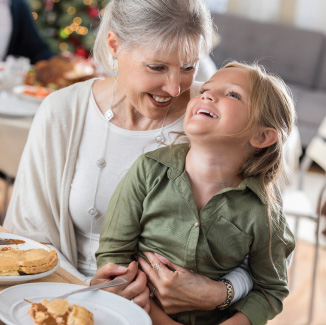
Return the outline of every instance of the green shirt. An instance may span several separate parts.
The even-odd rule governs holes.
[[[185,158],[189,148],[188,143],[159,149],[140,156],[128,172],[117,188],[111,200],[106,218],[101,233],[99,250],[96,252],[98,268],[109,262],[127,265],[133,258],[134,254],[149,251],[157,252],[179,266],[189,269],[213,279],[218,279],[236,268],[249,254],[249,271],[254,283],[254,287],[247,297],[237,302],[225,311],[195,311],[182,313],[171,316],[183,324],[217,324],[229,317],[238,310],[244,313],[250,320],[252,324],[264,324],[282,310],[282,301],[288,295],[286,259],[293,250],[295,242],[282,213],[273,215],[272,255],[274,266],[271,262],[269,251],[270,235],[267,208],[258,178],[247,178],[236,188],[226,188],[218,193],[198,212],[187,174],[184,168]]]

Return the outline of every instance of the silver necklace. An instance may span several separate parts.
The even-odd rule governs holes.
[[[168,114],[169,109],[168,109],[164,117],[162,125],[160,131],[159,135],[155,137],[156,142],[160,143],[164,143],[166,140],[164,136],[163,131],[165,124],[166,118]]]
[[[113,117],[114,115],[112,111],[112,106],[114,99],[114,92],[117,80],[115,79],[112,89],[112,91],[108,110],[104,114],[108,124],[105,133],[105,139],[101,157],[96,161],[96,165],[98,169],[98,172],[95,192],[94,195],[93,202],[92,206],[88,209],[88,213],[91,218],[91,226],[89,240],[89,252],[86,258],[86,262],[88,263],[89,270],[91,269],[91,265],[95,258],[92,256],[92,243],[93,229],[96,224],[103,216],[102,216],[96,220],[96,217],[100,214],[96,206],[96,200],[97,196],[98,188],[101,172],[106,165],[105,154],[107,143],[108,136],[109,122]]]
[[[99,217],[101,218],[95,218],[99,215],[99,211],[96,207],[96,201],[98,190],[99,181],[100,179],[102,170],[106,167],[106,162],[105,157],[108,138],[109,122],[114,116],[114,112],[113,114],[112,108],[114,101],[114,93],[117,81],[117,78],[116,78],[113,85],[111,95],[109,106],[108,110],[104,114],[104,116],[107,121],[107,126],[105,132],[105,140],[103,145],[102,154],[100,158],[96,160],[96,165],[98,169],[98,173],[97,177],[96,186],[94,194],[92,206],[88,209],[88,213],[91,218],[91,225],[89,241],[89,256],[85,258],[88,263],[90,270],[91,264],[94,259],[92,256],[91,247],[91,240],[93,232],[93,229],[98,221],[104,216]],[[165,114],[159,134],[155,137],[155,141],[159,144],[165,143],[165,138],[163,132],[167,115],[169,110],[167,110],[166,114]]]
[[[95,192],[94,195],[93,202],[92,206],[88,209],[88,214],[93,218],[97,217],[99,213],[97,208],[96,207],[96,200],[101,171],[105,168],[106,164],[105,156],[107,144],[108,136],[109,123],[110,121],[114,116],[114,114],[112,110],[112,106],[114,101],[114,91],[116,86],[117,80],[117,78],[116,78],[113,85],[112,90],[111,97],[108,110],[104,113],[104,115],[107,121],[107,127],[105,133],[105,139],[101,157],[96,161],[96,165],[98,168],[98,174]],[[168,109],[164,117],[160,131],[160,133],[155,137],[155,141],[159,144],[161,144],[165,142],[165,137],[163,133],[164,128],[167,115],[169,110]]]
[[[108,136],[109,122],[114,116],[112,109],[112,105],[114,100],[114,92],[117,80],[116,78],[115,80],[112,89],[112,91],[108,110],[104,113],[104,115],[106,119],[108,124],[105,133],[105,139],[101,157],[96,161],[96,165],[98,168],[98,175],[97,180],[96,187],[93,200],[93,204],[88,210],[88,214],[93,218],[95,218],[99,213],[97,208],[96,207],[96,200],[98,188],[100,177],[101,172],[106,165],[105,154],[107,143]]]

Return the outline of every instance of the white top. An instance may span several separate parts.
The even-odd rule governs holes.
[[[69,202],[69,210],[75,226],[78,251],[78,270],[85,275],[91,276],[95,274],[96,268],[95,252],[98,248],[100,232],[109,203],[109,201],[117,185],[131,165],[141,153],[157,149],[160,145],[154,139],[160,134],[161,129],[145,131],[134,131],[123,129],[106,120],[104,116],[100,111],[91,92],[84,128],[78,154],[75,171],[71,187]],[[163,134],[169,144],[175,137],[168,133],[174,131],[183,132],[183,121],[184,115],[174,122],[163,128]],[[96,163],[98,159],[102,158],[107,129],[108,127],[108,136],[104,158],[106,162],[106,166],[101,170],[98,187],[97,182],[99,171]],[[88,214],[88,210],[94,205],[100,213],[94,219]],[[96,193],[96,200],[94,203],[95,191]]]
[[[0,0],[0,53],[0,61],[3,60],[8,48],[11,34],[12,32],[12,18],[10,9],[10,5],[11,1],[9,0]]]

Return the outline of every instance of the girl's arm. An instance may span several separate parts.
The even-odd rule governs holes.
[[[111,198],[106,216],[102,227],[100,236],[99,247],[96,252],[97,266],[101,267],[108,263],[114,263],[127,266],[133,260],[138,248],[139,237],[142,231],[142,227],[140,223],[143,212],[143,203],[147,195],[145,173],[141,167],[142,160],[141,156],[132,166],[118,185]]]
[[[251,323],[249,319],[242,313],[239,312],[227,320],[221,323],[221,325],[250,325]]]
[[[240,312],[246,315],[250,320],[251,324],[262,324],[273,318],[282,311],[283,305],[283,300],[288,296],[289,292],[287,277],[287,259],[294,249],[295,241],[293,236],[286,222],[282,216],[278,216],[280,222],[273,224],[273,232],[271,242],[263,236],[266,231],[257,232],[256,240],[253,242],[251,251],[249,255],[249,261],[251,273],[254,284],[253,288],[246,298],[236,303],[229,308],[233,311]]]
[[[183,325],[173,320],[157,305],[153,299],[150,299],[150,310],[149,314],[151,318],[152,322],[153,325]]]
[[[130,169],[116,189],[110,201],[106,217],[102,227],[100,239],[99,247],[96,253],[98,270],[92,280],[92,284],[104,282],[112,277],[112,270],[116,270],[120,266],[128,266],[128,271],[122,275],[129,281],[128,286],[119,286],[107,290],[129,299],[133,299],[134,302],[142,307],[149,312],[149,290],[146,285],[147,281],[146,275],[142,271],[138,269],[138,263],[133,260],[138,247],[138,243],[142,228],[140,224],[143,202],[146,196],[145,183],[144,176],[136,162]]]

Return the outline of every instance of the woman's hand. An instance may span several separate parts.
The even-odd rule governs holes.
[[[160,255],[155,253],[147,252],[145,254],[151,264],[150,266],[143,258],[139,257],[138,261],[148,278],[148,285],[152,292],[154,287],[155,289],[153,293],[164,310],[168,314],[172,314],[186,311],[197,310],[212,310],[225,301],[227,293],[225,283],[212,280],[204,276],[200,275],[178,266],[172,263]]]
[[[138,262],[131,262],[128,267],[120,266],[113,263],[109,263],[98,269],[91,281],[91,285],[102,283],[112,279],[114,277],[118,278],[121,277],[125,278],[128,282],[127,284],[109,288],[102,289],[121,296],[127,299],[132,300],[146,311],[149,312],[150,308],[149,297],[149,290],[146,285],[147,281],[146,275],[142,271],[138,269]]]

